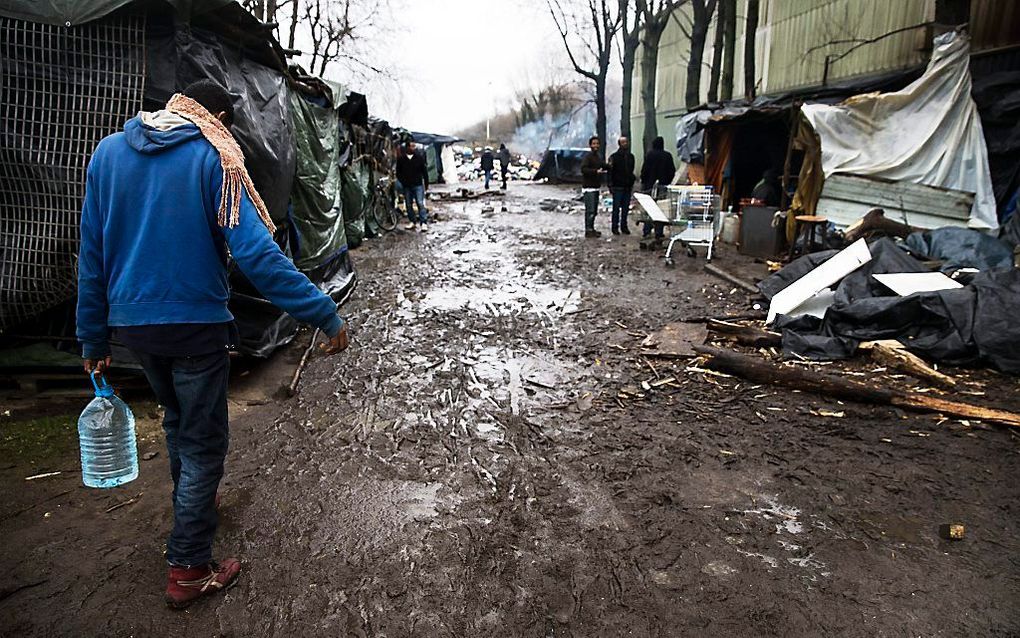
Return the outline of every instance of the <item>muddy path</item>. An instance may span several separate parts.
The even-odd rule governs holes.
[[[1002,429],[791,393],[687,369],[688,362],[643,359],[637,347],[644,335],[671,320],[749,312],[749,296],[701,272],[702,260],[678,259],[676,270],[665,270],[657,256],[637,250],[637,237],[583,240],[579,213],[539,210],[541,199],[568,199],[569,190],[514,184],[505,202],[468,202],[435,207],[442,217],[429,234],[394,233],[355,252],[361,283],[349,308],[355,343],[345,356],[312,361],[295,399],[274,398],[299,352],[297,345],[239,380],[232,399],[232,437],[217,554],[241,556],[245,565],[239,584],[225,595],[178,614],[162,608],[163,538],[170,522],[165,452],[144,463],[138,482],[100,495],[77,485],[74,441],[0,462],[4,585],[0,590],[0,634],[15,636],[815,636],[1020,635],[1020,550],[1016,476],[1020,470],[1020,438]],[[979,400],[1016,408],[1016,381],[985,372],[967,372],[966,388]],[[141,451],[159,451],[158,408],[142,403]],[[760,275],[762,267],[725,249],[717,263],[745,276]],[[953,521],[967,525],[967,539],[952,543],[938,538],[938,525]],[[620,399],[620,390],[671,377],[673,382]],[[26,482],[23,477],[57,468],[63,475]]]

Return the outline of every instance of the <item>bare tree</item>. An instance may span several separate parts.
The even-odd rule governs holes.
[[[637,49],[640,43],[641,27],[641,17],[647,0],[619,0],[621,21],[620,37],[621,65],[623,73],[620,128],[622,136],[631,137],[631,107],[633,88],[633,73],[636,62]]]
[[[719,85],[723,64],[723,55],[724,45],[723,38],[724,32],[721,26],[724,19],[725,13],[728,7],[725,0],[719,4],[719,14],[714,35],[712,54],[712,60],[710,68],[710,77],[709,88],[707,98],[707,102],[716,102],[719,98]]]
[[[755,68],[756,58],[756,35],[759,13],[759,0],[748,0],[744,44],[744,91],[746,96],[753,99],[756,94]]]
[[[732,99],[734,83],[734,64],[736,29],[736,0],[720,0],[719,7],[720,13],[717,23],[717,30],[723,31],[723,48],[724,58],[721,79],[721,99],[725,101]]]
[[[689,32],[681,25],[690,42],[690,52],[688,58],[685,103],[688,108],[692,108],[700,103],[700,88],[704,48],[711,19],[716,7],[717,0],[691,0],[693,19]]]
[[[547,5],[560,35],[574,71],[593,83],[596,109],[596,134],[603,142],[603,149],[606,145],[607,125],[606,82],[611,59],[613,40],[621,26],[621,19],[616,0],[585,0],[566,3],[562,0],[547,0]],[[582,62],[591,65],[582,67]]]
[[[658,52],[661,38],[670,18],[681,0],[650,0],[643,4],[641,15],[642,24],[641,35],[641,96],[644,115],[644,128],[642,137],[644,149],[651,149],[654,138],[658,136],[656,102],[655,104],[657,79]]]

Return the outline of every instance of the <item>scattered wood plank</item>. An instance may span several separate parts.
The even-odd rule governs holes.
[[[708,337],[708,329],[705,324],[678,323],[665,324],[661,329],[648,335],[641,343],[644,355],[665,358],[682,358],[696,356],[692,346],[696,344],[703,344]]]
[[[752,326],[748,326],[711,319],[707,323],[709,330],[737,343],[758,348],[782,347],[782,334]]]
[[[786,366],[780,366],[770,362],[734,352],[706,346],[694,346],[696,352],[709,356],[704,367],[761,383],[766,383],[818,394],[831,398],[837,398],[878,405],[891,405],[919,412],[940,413],[959,418],[983,420],[1013,427],[1020,427],[1020,414],[947,400],[918,393],[909,393],[889,388],[878,388],[840,377]]]
[[[956,386],[956,380],[949,376],[939,372],[931,367],[919,357],[909,352],[900,342],[893,340],[882,340],[861,343],[860,348],[870,353],[871,357],[877,362],[887,366],[896,368],[917,378],[925,380],[941,387],[952,388]]]
[[[751,283],[724,270],[712,264],[705,264],[704,270],[750,293],[757,295],[761,294],[757,287]]]

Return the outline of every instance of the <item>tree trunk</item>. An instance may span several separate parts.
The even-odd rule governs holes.
[[[736,29],[736,0],[721,0],[719,20],[717,22],[717,29],[722,28],[723,36],[724,62],[721,77],[721,97],[724,102],[733,98],[735,45]]]
[[[278,2],[277,0],[266,0],[266,7],[265,13],[266,19],[264,20],[268,23],[275,23],[276,21],[277,6]]]
[[[596,117],[596,134],[601,142],[601,146],[600,155],[604,158],[606,155],[606,149],[609,143],[607,139],[606,86],[606,72],[604,71],[595,81]]]
[[[756,31],[758,23],[759,5],[759,0],[748,0],[744,44],[744,93],[746,97],[754,99],[756,92],[755,67],[756,55],[755,51],[756,45]]]
[[[621,135],[631,138],[631,105],[633,89],[633,75],[636,59],[637,38],[625,37],[623,44],[622,69],[623,70],[621,106],[621,118],[620,123]]]
[[[719,6],[718,17],[714,34],[712,57],[710,72],[710,81],[707,99],[708,103],[717,102],[719,98],[719,88],[720,76],[723,64],[723,56],[724,44],[723,37],[724,33],[723,24],[725,17],[725,12],[728,8],[727,4],[724,0]]]
[[[293,5],[288,42],[288,49],[293,50],[295,46],[296,29],[299,20],[300,0],[293,0]]]
[[[652,142],[658,135],[657,124],[656,101],[658,49],[667,20],[658,21],[654,20],[647,20],[644,26],[641,44],[642,53],[641,58],[641,97],[644,114],[643,147],[647,150],[652,148]]]
[[[692,0],[692,5],[694,16],[694,22],[692,26],[690,50],[687,68],[687,77],[685,101],[687,108],[693,108],[701,103],[700,94],[700,87],[704,48],[706,42],[708,29],[712,14],[715,10],[716,0]]]

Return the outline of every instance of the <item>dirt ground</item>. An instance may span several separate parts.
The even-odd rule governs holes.
[[[159,409],[141,397],[130,400],[139,416],[140,453],[158,453],[141,464],[140,479],[114,491],[81,487],[73,422],[79,406],[37,406],[0,415],[0,539],[0,635],[18,636],[1020,636],[1020,518],[1017,507],[1020,438],[1004,429],[827,399],[699,372],[696,362],[642,358],[639,345],[645,334],[677,319],[749,314],[754,299],[702,271],[704,260],[679,256],[676,269],[664,269],[660,255],[637,250],[637,236],[584,240],[580,213],[539,210],[540,200],[570,198],[568,188],[512,184],[507,200],[434,205],[443,218],[428,234],[392,233],[354,252],[361,282],[347,311],[353,330],[353,347],[341,357],[312,360],[295,399],[278,398],[308,335],[267,363],[237,373],[231,403],[233,431],[216,554],[241,556],[245,568],[235,589],[178,613],[162,606],[164,538],[170,524],[168,467],[158,428]],[[1016,380],[985,371],[949,370],[963,379],[960,398],[1020,410]],[[724,248],[716,263],[745,277],[763,277],[765,267]],[[832,365],[878,383],[911,384],[911,380],[860,363]],[[967,525],[964,541],[940,540],[938,526],[953,521]],[[671,376],[677,381],[618,400],[621,390]],[[26,476],[55,471],[62,474],[25,482]]]

